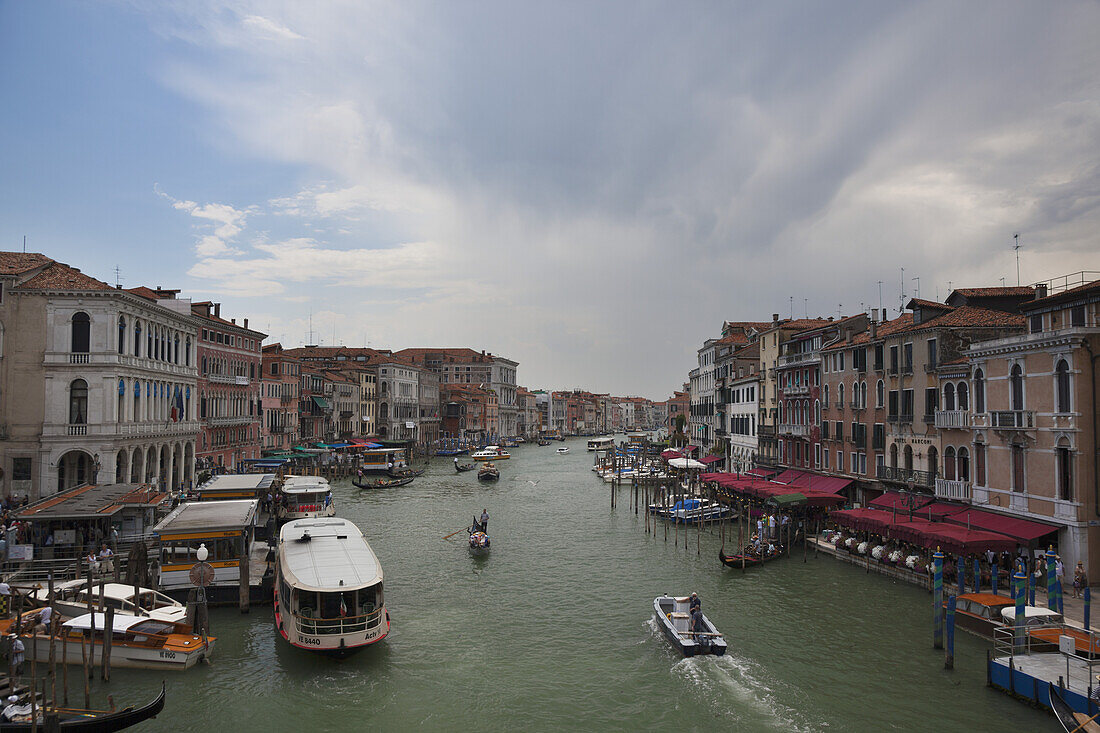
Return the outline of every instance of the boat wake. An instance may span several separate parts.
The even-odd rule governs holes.
[[[797,690],[781,690],[783,683],[769,680],[766,670],[752,660],[728,654],[720,657],[707,656],[682,659],[672,666],[673,675],[687,682],[693,694],[698,696],[716,713],[732,719],[745,729],[772,728],[785,731],[808,731],[821,730],[827,727],[824,721],[813,722],[807,719],[805,712],[783,701],[797,696]]]

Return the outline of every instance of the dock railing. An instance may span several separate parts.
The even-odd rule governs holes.
[[[380,606],[379,608],[365,615],[326,619],[295,616],[298,631],[303,634],[314,636],[323,635],[341,635],[366,631],[375,628],[381,624],[385,608]]]
[[[1073,639],[1074,651],[1073,655],[1062,653],[1067,657],[1064,684],[1067,688],[1071,685],[1071,675],[1080,674],[1083,678],[1078,681],[1075,677],[1072,681],[1087,689],[1093,686],[1100,663],[1100,632],[1087,630],[1061,623],[1055,624],[1033,625],[1024,626],[1022,638],[1016,641],[1014,627],[1006,626],[994,629],[994,657],[1008,658],[1015,662],[1016,657],[1028,656],[1034,653],[1055,653],[1059,651],[1060,641],[1064,636]],[[1070,656],[1075,661],[1069,665]]]

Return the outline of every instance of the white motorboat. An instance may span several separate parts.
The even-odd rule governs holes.
[[[116,612],[174,623],[183,623],[186,618],[186,607],[181,603],[155,590],[147,588],[137,588],[138,600],[135,608],[135,586],[118,583],[93,584],[89,595],[87,580],[77,579],[54,584],[54,606],[61,615],[67,617],[76,617],[88,612],[89,600],[94,610],[100,608],[101,588],[105,607],[112,607]],[[29,594],[35,602],[44,605],[49,602],[49,588],[41,587]]]
[[[709,654],[719,656],[726,652],[727,644],[712,622],[703,613],[702,618],[704,631],[695,632],[690,629],[689,597],[671,597],[666,595],[655,598],[654,603],[655,619],[659,627],[678,652],[686,657]]]
[[[500,446],[490,445],[470,455],[470,458],[476,461],[490,461],[505,460],[510,458],[510,454]]]
[[[614,438],[609,436],[605,437],[600,437],[592,438],[587,441],[587,450],[591,452],[612,450],[614,447]]]
[[[356,525],[344,519],[335,517],[297,520],[288,523],[281,529],[276,557],[274,590],[275,624],[280,635],[293,646],[312,651],[343,657],[381,640],[388,635],[390,620],[384,601],[382,568],[372,549]]]
[[[164,670],[182,670],[192,667],[201,659],[212,653],[215,637],[194,635],[189,625],[118,613],[113,615],[110,660],[112,667]],[[83,663],[81,639],[92,664],[102,658],[106,614],[97,612],[79,616],[63,623],[58,636],[54,638],[54,647],[58,660],[66,664],[79,665]],[[28,659],[34,658],[39,663],[49,662],[50,636],[46,633],[20,633]]]
[[[566,454],[570,452],[570,451],[569,447],[560,447],[556,449],[558,454]]]

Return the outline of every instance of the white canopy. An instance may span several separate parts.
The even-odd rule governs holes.
[[[706,465],[696,460],[688,458],[673,458],[668,462],[671,467],[679,469],[701,469],[706,468]]]

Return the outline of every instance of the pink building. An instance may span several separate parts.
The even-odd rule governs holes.
[[[301,375],[301,366],[299,360],[283,352],[282,344],[276,343],[262,347],[261,405],[263,417],[261,432],[263,449],[289,450],[299,442],[299,398]]]

